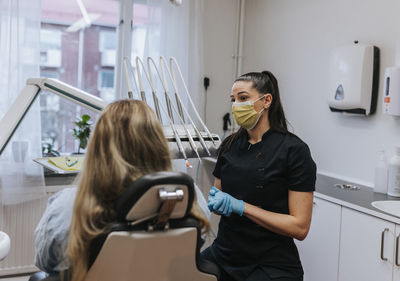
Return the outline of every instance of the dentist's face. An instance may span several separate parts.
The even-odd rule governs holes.
[[[265,99],[263,98],[260,99],[263,95],[256,90],[253,86],[252,81],[238,81],[233,84],[232,91],[230,97],[232,102],[243,102],[250,101],[254,102],[254,109],[259,113],[263,108],[268,109],[269,106],[272,100],[272,96],[269,94],[267,94]]]

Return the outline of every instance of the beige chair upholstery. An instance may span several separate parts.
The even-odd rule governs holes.
[[[196,253],[197,231],[196,227],[186,227],[159,233],[133,232],[114,232],[110,234],[99,255],[89,271],[86,281],[117,280],[146,280],[185,281],[189,280],[206,281],[217,281],[216,277],[206,273],[200,272],[196,265]]]
[[[93,249],[102,245],[90,268],[86,281],[140,281],[185,281],[189,280],[204,281],[216,281],[218,273],[215,265],[210,264],[206,261],[200,261],[199,251],[200,247],[200,230],[198,221],[189,216],[194,198],[194,189],[192,179],[184,173],[170,172],[163,172],[147,175],[138,180],[129,187],[117,203],[117,211],[121,219],[129,222],[124,224],[116,224],[111,232],[106,237],[98,238],[103,241],[95,241]],[[165,209],[170,210],[160,215]]]

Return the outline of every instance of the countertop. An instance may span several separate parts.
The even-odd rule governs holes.
[[[400,200],[400,198],[390,196],[386,194],[378,193],[373,192],[372,188],[361,185],[355,183],[329,177],[324,175],[318,174],[317,177],[315,197],[329,201],[350,208],[375,216],[395,223],[400,224],[400,214],[396,216],[384,212],[370,205],[373,201],[390,200]],[[358,186],[361,189],[355,190],[346,190],[335,186],[335,184],[350,184]]]

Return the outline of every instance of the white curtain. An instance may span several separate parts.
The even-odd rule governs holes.
[[[185,81],[188,87],[192,99],[197,106],[197,109],[204,120],[204,110],[203,67],[203,37],[202,22],[204,7],[204,0],[183,0],[181,6],[176,6],[165,0],[134,1],[135,4],[146,5],[147,19],[145,23],[142,22],[134,25],[133,41],[132,44],[133,56],[139,55],[141,58],[152,57],[158,65],[159,55],[164,56],[167,60],[171,57],[175,57],[180,65]],[[184,103],[190,112],[190,107],[184,93],[184,89],[179,81],[178,86]],[[158,95],[161,101],[164,101],[163,94],[163,90],[158,84]],[[152,104],[152,98],[150,94],[146,96],[151,106]],[[172,93],[172,84],[169,88]]]
[[[2,118],[30,77],[39,77],[40,51],[41,0],[0,0],[0,118]],[[31,160],[41,156],[40,104],[37,98],[0,157],[0,204],[14,204],[37,198],[44,194],[44,184],[42,168]]]

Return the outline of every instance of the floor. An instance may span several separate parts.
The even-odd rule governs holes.
[[[0,280],[3,281],[28,281],[29,277],[30,276],[17,276],[19,277],[5,278],[0,277]]]

